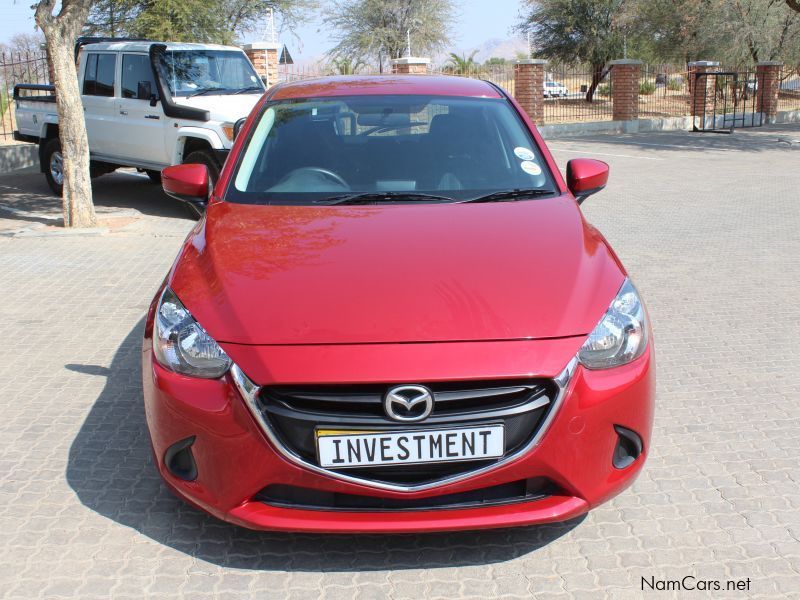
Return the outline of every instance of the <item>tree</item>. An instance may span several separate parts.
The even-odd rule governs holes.
[[[365,63],[359,60],[355,60],[345,57],[331,60],[330,70],[336,75],[349,75],[356,74],[359,70],[365,66]]]
[[[96,0],[84,30],[85,34],[116,37],[135,36],[170,41],[186,41],[231,44],[248,33],[257,31],[266,24],[266,16],[269,10],[273,10],[283,29],[293,30],[297,25],[305,21],[318,4],[317,0]]]
[[[797,12],[800,12],[800,0],[786,0],[786,3],[789,8]]]
[[[88,35],[112,37],[123,37],[129,34],[131,26],[142,7],[143,2],[135,0],[95,0],[84,28],[84,33]]]
[[[221,43],[232,43],[234,33],[223,29],[223,20],[218,5],[204,0],[146,0],[131,26],[131,33],[135,36],[149,39],[182,42]]]
[[[282,29],[292,30],[298,25],[308,20],[312,10],[318,7],[318,0],[221,0],[221,9],[225,31],[233,32],[239,36],[248,32],[254,32],[265,25],[265,17],[270,9],[280,21]]]
[[[330,51],[333,56],[355,57],[364,60],[371,60],[382,65],[383,57],[400,58],[407,52],[407,35],[410,35],[412,52],[419,55],[430,55],[444,48],[449,40],[449,34],[455,13],[454,0],[334,0],[328,10],[329,14],[323,21],[332,31],[336,46]]]
[[[54,74],[54,83],[56,91],[56,103],[59,121],[59,136],[62,151],[64,180],[62,198],[65,227],[91,227],[96,225],[89,171],[89,149],[74,56],[74,44],[88,16],[92,0],[40,0],[35,6],[35,20],[44,35]],[[58,3],[60,7],[59,13],[52,14]]]
[[[474,70],[479,64],[473,59],[477,53],[475,49],[467,58],[466,54],[459,55],[456,53],[450,53],[446,67],[447,69],[457,73],[466,73],[471,70]]]
[[[516,29],[526,34],[530,32],[538,49],[534,54],[546,59],[568,62],[582,61],[591,64],[592,78],[586,96],[586,102],[592,102],[596,88],[608,72],[607,64],[610,60],[622,57],[626,46],[630,47],[632,40],[629,18],[629,0],[525,0],[528,7]]]

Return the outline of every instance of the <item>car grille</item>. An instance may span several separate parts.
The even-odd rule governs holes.
[[[277,507],[310,510],[369,511],[402,511],[456,509],[474,508],[538,500],[561,493],[553,483],[544,478],[532,478],[469,491],[417,499],[395,498],[388,498],[333,492],[280,484],[269,485],[256,495],[255,500]]]
[[[505,455],[515,452],[532,439],[551,408],[557,393],[556,385],[550,380],[496,380],[486,381],[425,383],[434,395],[434,409],[426,420],[414,423],[399,423],[388,418],[383,411],[383,396],[395,384],[359,385],[272,386],[263,387],[258,397],[261,411],[282,443],[306,462],[318,466],[315,442],[315,428],[358,428],[405,431],[421,428],[484,425],[491,423],[503,423],[505,427]],[[429,464],[379,466],[329,470],[368,480],[393,484],[414,485],[428,483],[485,467],[502,459],[494,458],[471,461]]]

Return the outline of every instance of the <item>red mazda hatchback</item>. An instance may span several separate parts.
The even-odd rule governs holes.
[[[142,360],[146,414],[158,469],[171,489],[192,504],[224,520],[255,529],[333,532],[399,532],[488,528],[567,520],[611,498],[633,482],[648,453],[654,405],[654,352],[646,312],[638,293],[605,238],[584,220],[578,204],[607,183],[607,164],[582,158],[568,162],[565,183],[537,130],[516,102],[494,84],[458,77],[331,77],[278,86],[269,91],[244,124],[213,192],[204,165],[180,165],[163,170],[163,189],[182,200],[207,207],[153,301],[146,323]]]

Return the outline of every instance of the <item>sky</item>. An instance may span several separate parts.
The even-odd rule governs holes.
[[[463,51],[473,48],[492,38],[507,38],[511,36],[510,29],[515,24],[521,4],[521,0],[461,0],[457,3],[459,14],[458,20],[453,30],[453,45],[456,50]],[[288,47],[296,62],[309,61],[323,54],[334,45],[326,31],[321,30],[321,18],[299,28],[295,31],[300,40],[287,33],[282,34],[282,40]],[[33,12],[30,7],[32,0],[0,0],[0,42],[5,42],[16,33],[34,31]],[[251,34],[245,41],[251,41],[260,36]]]

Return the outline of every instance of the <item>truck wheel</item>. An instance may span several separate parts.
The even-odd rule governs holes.
[[[184,160],[184,164],[203,164],[207,167],[209,175],[209,193],[213,190],[219,178],[221,168],[216,158],[210,151],[203,150],[199,150],[189,153]],[[184,203],[185,208],[190,217],[196,220],[202,217],[205,209],[201,209],[190,203]]]
[[[48,184],[55,195],[61,197],[63,192],[64,175],[63,156],[61,150],[60,140],[54,137],[45,144],[42,156],[42,166]]]
[[[146,173],[152,183],[160,185],[161,183],[161,172],[156,170],[145,170]]]

